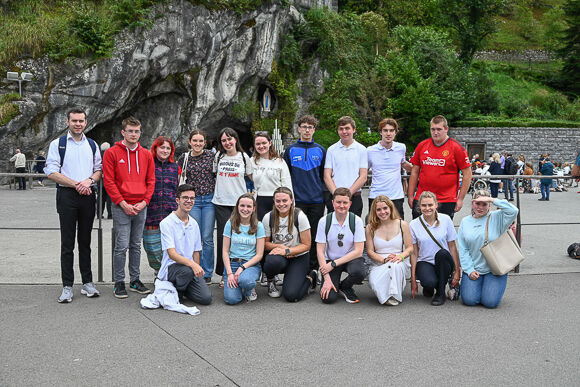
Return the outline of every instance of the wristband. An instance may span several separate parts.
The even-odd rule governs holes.
[[[245,268],[244,264],[241,264],[240,266],[244,272],[245,269],[246,271],[246,266]]]
[[[385,264],[387,262],[387,258],[384,258],[383,260],[383,264]]]
[[[401,258],[401,261],[403,261],[407,258],[405,257],[401,254],[397,255]]]

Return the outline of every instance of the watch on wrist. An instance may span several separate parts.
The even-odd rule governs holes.
[[[290,254],[290,249],[288,248],[286,248],[285,251],[286,256],[289,256]]]
[[[89,179],[92,183],[93,185],[96,184],[95,180],[91,177],[89,177]]]
[[[331,262],[331,265],[334,269],[336,267],[336,263],[333,259]]]
[[[246,271],[246,266],[245,268],[244,264],[241,264],[240,266],[244,272],[245,269]]]

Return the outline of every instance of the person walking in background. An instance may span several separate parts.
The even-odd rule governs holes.
[[[189,215],[196,221],[200,229],[202,240],[202,249],[200,263],[204,271],[203,277],[206,283],[210,284],[212,276],[214,272],[214,242],[215,208],[212,202],[216,181],[216,177],[213,171],[213,166],[215,154],[212,150],[206,149],[207,141],[206,134],[202,131],[195,129],[190,132],[188,141],[190,147],[190,151],[180,156],[178,162],[182,170],[186,183],[191,185],[196,195],[196,199]],[[219,235],[217,239],[222,239]],[[219,275],[223,274],[218,272]]]
[[[124,139],[118,142],[104,154],[103,166],[105,187],[112,200],[113,221],[115,244],[113,261],[114,293],[115,298],[123,299],[128,297],[125,285],[125,266],[127,251],[129,251],[130,290],[143,294],[151,293],[140,280],[141,242],[146,219],[147,209],[155,188],[155,165],[151,153],[140,145],[141,125],[140,121],[134,117],[130,117],[123,120],[121,133]]]
[[[466,150],[455,140],[448,136],[449,127],[446,118],[440,115],[432,118],[430,124],[431,138],[422,141],[417,147],[413,156],[410,161],[413,165],[409,181],[408,194],[408,202],[413,211],[413,220],[421,215],[418,203],[418,199],[423,191],[431,191],[436,195],[439,206],[438,211],[451,217],[462,208],[464,198],[470,187],[472,175],[471,166]],[[461,172],[461,190],[458,186],[459,172]]]
[[[154,270],[156,276],[161,266],[161,262],[163,258],[163,253],[161,239],[160,222],[177,209],[176,195],[179,179],[180,170],[178,165],[174,159],[175,148],[173,142],[168,138],[160,135],[153,143],[151,147],[151,153],[153,157],[155,168],[155,186],[153,194],[147,208],[145,226],[143,233],[143,246],[146,252],[150,267]]]
[[[45,151],[39,151],[38,155],[35,160],[36,162],[34,167],[34,171],[35,173],[44,174],[44,169],[46,165]],[[38,183],[40,186],[44,186],[43,182],[44,178],[45,177],[39,177],[38,179]]]
[[[490,175],[503,175],[503,170],[501,167],[501,162],[499,153],[494,153],[492,156],[492,160],[489,169]],[[499,179],[490,179],[490,189],[492,198],[497,198],[498,196],[499,187],[501,180]]]
[[[224,228],[234,209],[237,201],[240,196],[247,192],[245,177],[252,178],[252,166],[250,158],[244,151],[240,143],[238,134],[234,129],[226,127],[220,132],[219,136],[218,151],[215,156],[213,166],[213,171],[217,174],[214,195],[212,202],[215,208],[215,216],[216,220],[217,236],[216,273],[221,276],[224,276],[223,254],[223,238]],[[220,281],[220,287],[223,287],[225,278],[222,277]]]
[[[78,243],[79,267],[83,285],[80,293],[90,297],[99,296],[100,292],[95,288],[92,277],[91,258],[91,236],[95,212],[95,205],[96,201],[94,191],[95,185],[102,175],[102,169],[101,156],[94,141],[86,137],[84,133],[87,123],[85,110],[79,108],[73,108],[68,112],[66,121],[68,128],[67,134],[50,142],[46,166],[44,172],[49,179],[57,183],[56,204],[59,217],[61,240],[61,252],[60,256],[63,291],[57,301],[61,303],[71,303],[73,296],[74,272],[73,266],[74,258],[75,235]]]
[[[21,153],[20,149],[16,149],[15,154],[10,158],[10,162],[15,162],[15,173],[26,173],[26,159],[25,154]],[[18,177],[18,182],[19,186],[18,190],[26,190],[26,177]]]
[[[550,188],[552,184],[552,179],[543,178],[540,183],[541,197],[538,201],[549,201],[550,195]],[[545,157],[540,163],[539,174],[545,176],[553,176],[554,172],[554,166],[548,157]]]
[[[290,172],[296,207],[301,209],[307,217],[310,225],[311,240],[310,257],[310,270],[318,270],[318,263],[315,240],[317,223],[324,213],[324,168],[326,152],[322,146],[314,142],[313,137],[319,121],[314,117],[309,115],[304,115],[296,122],[300,136],[297,142],[287,147],[284,153],[284,157]]]
[[[345,116],[339,119],[337,123],[337,131],[340,137],[339,141],[329,147],[327,151],[324,169],[324,180],[332,196],[337,187],[345,187],[349,188],[352,194],[352,204],[350,211],[360,217],[362,213],[363,206],[361,194],[361,187],[366,183],[368,170],[368,162],[367,149],[353,138],[356,131],[356,123],[351,117]],[[329,213],[333,211],[332,204],[327,203],[327,209]]]

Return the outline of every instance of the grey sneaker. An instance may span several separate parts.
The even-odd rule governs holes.
[[[256,300],[258,296],[257,295],[255,288],[252,288],[250,296],[247,296],[246,298],[248,302],[251,302]]]
[[[95,288],[94,283],[90,282],[89,283],[83,284],[83,286],[81,290],[81,294],[83,294],[90,298],[91,297],[98,297],[101,293]]]
[[[267,276],[263,273],[262,272],[261,282],[260,280],[260,285],[264,287],[268,286]]]
[[[279,286],[282,286],[283,284],[283,280],[278,276],[280,275],[275,275],[274,280],[275,284]]]
[[[68,303],[72,302],[73,294],[72,287],[70,286],[64,286],[63,289],[61,296],[56,300],[60,303]]]
[[[279,298],[281,295],[279,290],[277,289],[275,280],[270,282],[268,282],[268,295],[273,298]]]

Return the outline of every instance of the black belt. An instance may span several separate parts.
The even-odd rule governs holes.
[[[354,197],[362,195],[361,194],[361,192],[359,191],[351,195]]]
[[[247,261],[240,258],[230,258],[230,262],[237,262],[237,263],[241,262],[245,262]]]

